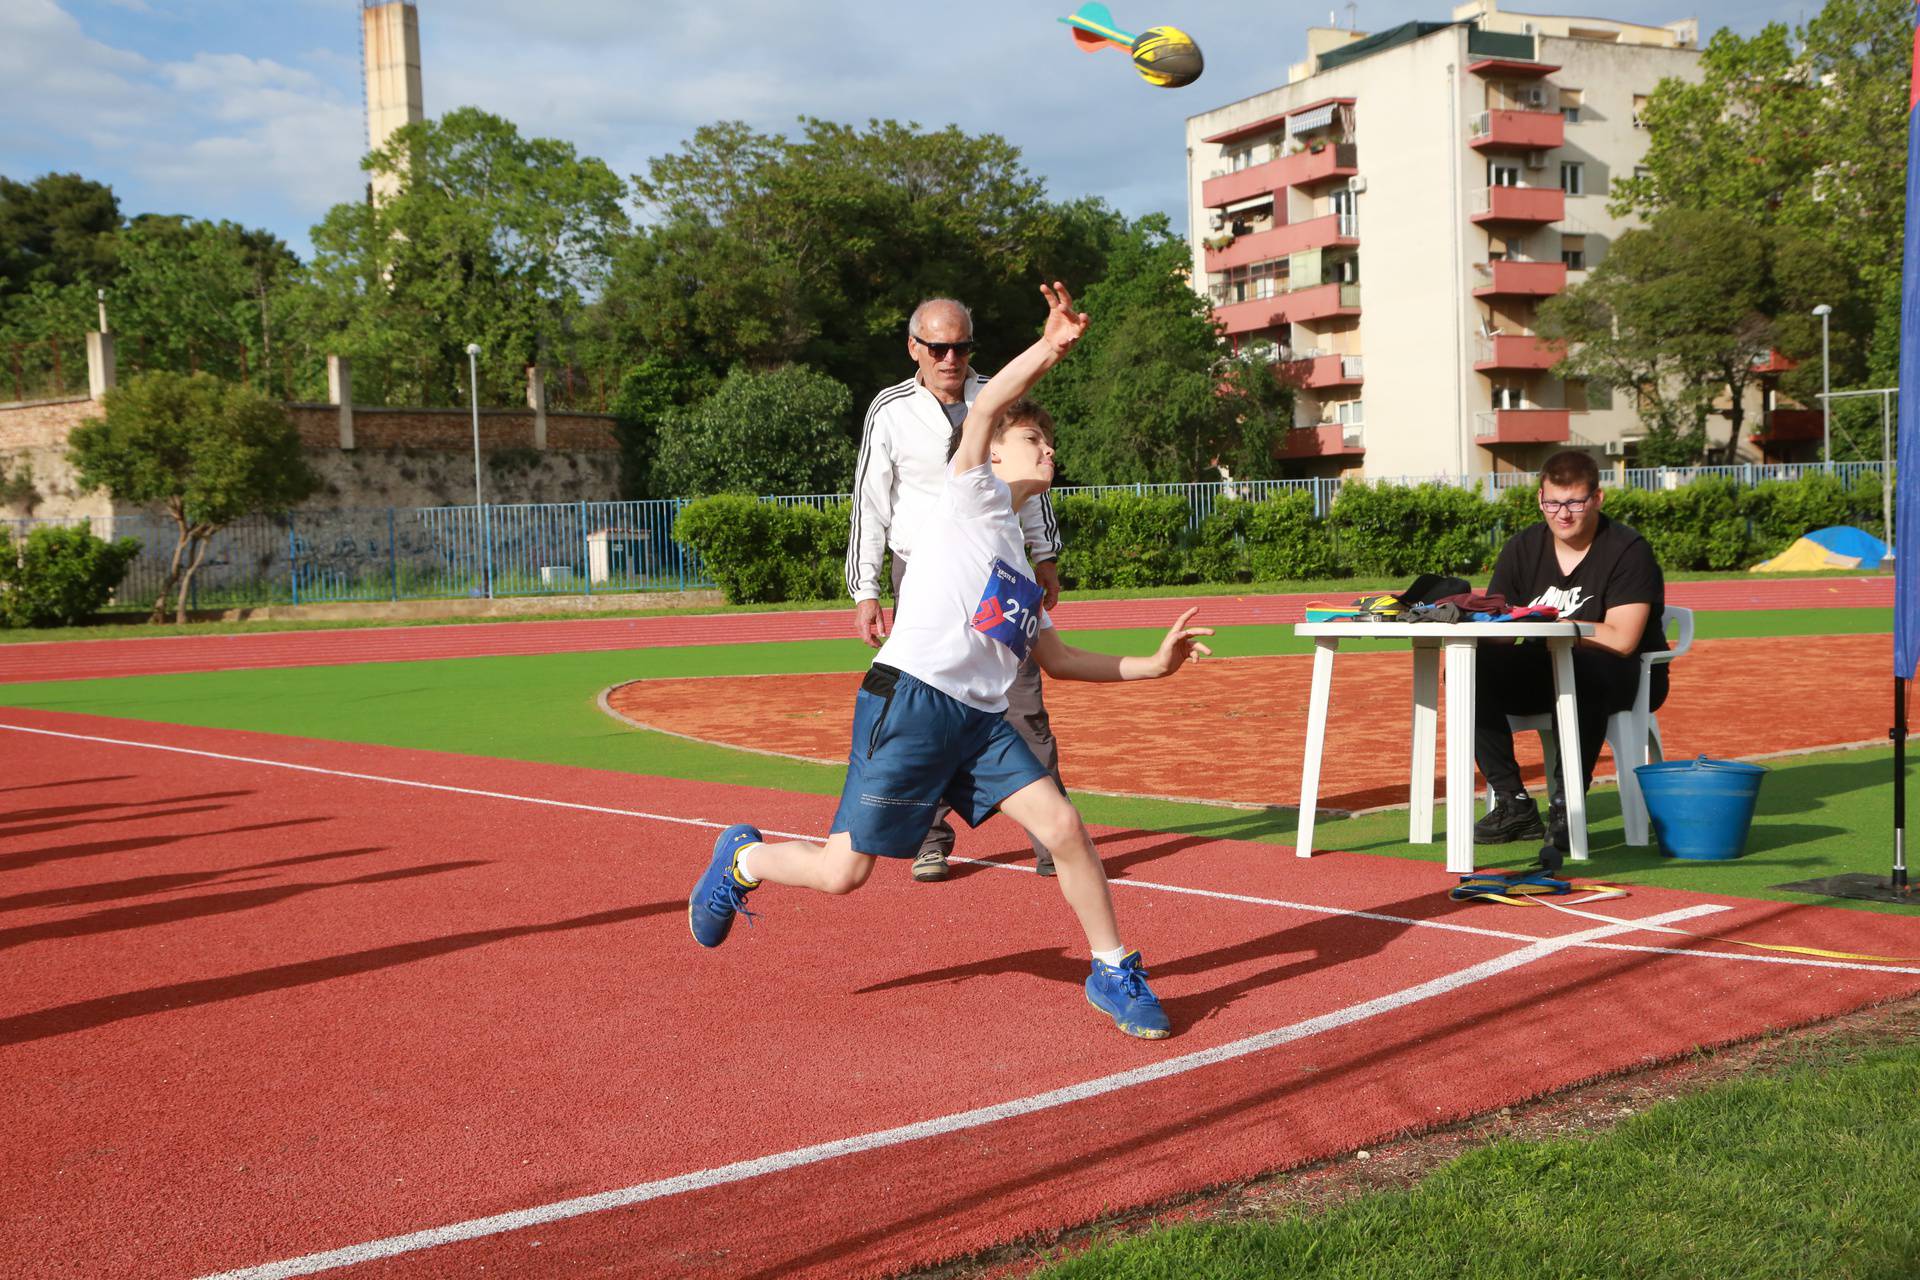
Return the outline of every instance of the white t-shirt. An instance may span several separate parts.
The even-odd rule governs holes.
[[[935,508],[919,527],[915,550],[908,564],[892,629],[876,658],[973,707],[986,712],[1005,712],[1006,693],[1040,629],[1053,626],[1040,605],[1041,594],[1025,555],[1025,535],[1013,510],[1010,489],[985,464],[948,475]]]

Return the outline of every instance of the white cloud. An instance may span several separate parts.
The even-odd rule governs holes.
[[[130,187],[141,193],[128,212],[161,209],[214,218],[271,219],[277,232],[293,236],[318,219],[331,204],[354,198],[362,183],[357,168],[364,128],[360,102],[314,72],[269,58],[202,50],[182,59],[158,60],[92,38],[73,17],[46,0],[10,0],[0,26],[0,115],[23,128],[23,136],[9,143],[4,168],[73,168],[110,182],[125,195]]]

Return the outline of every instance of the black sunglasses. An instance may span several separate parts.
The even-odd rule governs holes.
[[[963,357],[968,356],[975,345],[973,340],[954,342],[930,342],[911,334],[914,340],[927,349],[936,360],[944,359],[950,352],[957,353]]]

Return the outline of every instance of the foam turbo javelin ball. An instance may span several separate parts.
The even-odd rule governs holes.
[[[1156,26],[1147,29],[1136,39],[1131,48],[1131,60],[1141,77],[1155,86],[1173,88],[1188,85],[1201,75],[1204,65],[1201,51],[1191,37],[1179,29],[1171,26]]]

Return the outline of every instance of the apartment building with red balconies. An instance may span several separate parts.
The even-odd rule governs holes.
[[[1307,32],[1308,54],[1279,87],[1188,119],[1189,220],[1194,282],[1211,300],[1225,340],[1236,352],[1266,360],[1296,391],[1295,427],[1279,452],[1295,474],[1388,476],[1530,470],[1556,447],[1590,447],[1601,458],[1629,458],[1641,426],[1625,398],[1555,375],[1562,351],[1535,332],[1540,302],[1582,281],[1616,237],[1637,223],[1608,214],[1605,195],[1613,179],[1632,175],[1648,144],[1638,116],[1662,78],[1698,79],[1697,25],[1690,19],[1659,27],[1604,19],[1501,12],[1497,0],[1474,0],[1443,21],[1415,22],[1377,33],[1318,27]]]

